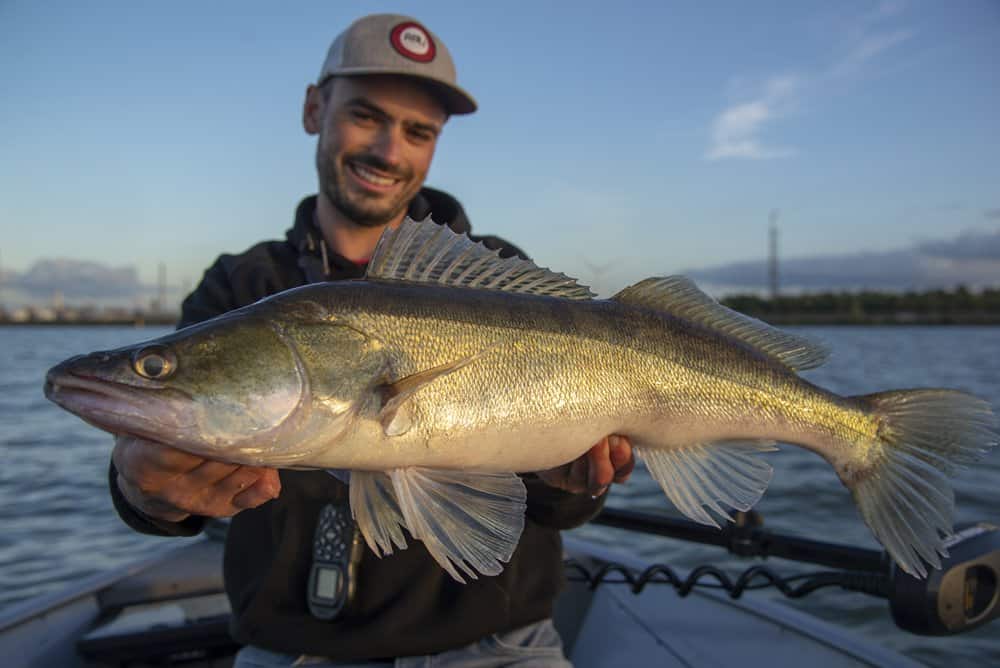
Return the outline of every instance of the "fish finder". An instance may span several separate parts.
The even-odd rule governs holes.
[[[330,620],[335,618],[348,606],[354,595],[357,565],[362,551],[362,543],[360,533],[351,515],[348,503],[330,504],[323,506],[318,518],[313,545],[313,561],[308,581],[307,602],[311,615],[319,619]]]

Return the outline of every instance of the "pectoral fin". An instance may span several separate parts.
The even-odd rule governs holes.
[[[719,527],[715,519],[706,511],[705,506],[727,520],[731,520],[727,507],[742,511],[749,510],[761,497],[769,484],[773,467],[756,455],[778,449],[769,441],[727,442],[689,445],[681,448],[661,449],[638,445],[634,449],[675,506],[688,518],[704,524]]]
[[[368,545],[380,556],[392,552],[393,544],[401,548],[407,546],[400,527],[405,527],[413,537],[421,540],[435,560],[457,581],[466,582],[459,571],[472,578],[482,575],[497,575],[502,569],[502,563],[509,561],[523,530],[526,504],[526,490],[520,478],[515,473],[482,473],[420,468],[399,468],[386,473],[354,471],[351,476],[351,507]]]
[[[409,411],[402,410],[406,402],[420,389],[438,379],[455,372],[480,358],[485,353],[480,353],[431,368],[377,387],[382,397],[382,407],[379,413],[379,420],[387,436],[397,436],[407,432],[412,423]]]

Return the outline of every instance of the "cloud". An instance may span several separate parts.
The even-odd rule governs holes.
[[[831,66],[829,75],[839,77],[848,76],[859,71],[870,61],[882,53],[912,37],[915,32],[903,29],[877,34],[865,35],[858,40],[842,58]]]
[[[813,90],[824,90],[826,83],[838,79],[843,81],[861,75],[870,63],[886,52],[911,38],[914,32],[904,28],[883,29],[880,24],[899,15],[905,6],[903,2],[882,2],[868,13],[853,20],[845,31],[845,50],[840,56],[831,57],[828,65],[813,72],[790,76],[776,76],[768,78],[760,89],[745,100],[729,106],[717,115],[711,124],[708,147],[704,155],[705,160],[714,161],[726,159],[770,159],[794,156],[799,152],[794,147],[767,145],[760,136],[767,125],[773,129],[775,121],[790,115]]]
[[[798,78],[791,76],[773,77],[765,86],[760,96],[753,100],[732,106],[721,113],[713,123],[710,146],[705,157],[709,160],[732,158],[770,159],[794,155],[795,151],[788,148],[766,146],[758,136],[764,125],[784,115],[789,107],[799,85]]]
[[[984,211],[984,217],[990,220],[1000,220],[1000,208],[987,209],[989,210]]]
[[[144,284],[139,280],[136,270],[131,267],[111,268],[95,262],[66,259],[44,259],[36,262],[29,270],[20,274],[14,273],[5,277],[4,287],[21,292],[29,299],[50,299],[57,291],[67,299],[88,299],[99,300],[143,297],[155,294],[157,287]]]
[[[988,260],[1000,263],[1000,230],[990,232],[964,232],[955,239],[930,241],[918,245],[918,251],[928,257],[950,260]]]
[[[907,249],[886,252],[833,255],[782,259],[779,265],[780,284],[787,292],[873,289],[893,291],[949,288],[962,284],[972,287],[1000,286],[1000,230],[988,233],[966,232],[954,238],[922,242]],[[755,260],[685,271],[690,278],[717,286],[718,292],[755,291],[769,287],[768,266],[766,260]]]

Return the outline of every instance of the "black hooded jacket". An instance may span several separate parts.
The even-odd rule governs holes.
[[[345,502],[348,488],[324,471],[281,471],[280,498],[234,515],[228,532],[224,565],[225,586],[233,609],[231,629],[236,641],[286,653],[324,656],[344,660],[430,654],[463,646],[494,633],[510,630],[551,616],[553,602],[563,581],[560,530],[580,525],[598,513],[604,498],[570,494],[547,486],[533,475],[523,476],[529,493],[526,524],[517,549],[498,577],[481,577],[461,585],[443,571],[419,541],[408,540],[409,547],[379,559],[366,546],[358,567],[356,595],[349,609],[332,621],[322,621],[309,614],[306,596],[317,518],[324,504]],[[301,201],[285,240],[261,242],[239,255],[221,255],[182,306],[181,327],[203,321],[280,291],[320,280],[336,280],[361,277],[365,268],[333,253],[326,253],[325,270],[321,235],[315,223],[316,196]],[[207,518],[192,516],[177,524],[146,517],[127,503],[116,485],[117,472],[111,465],[110,485],[113,502],[122,519],[136,531],[157,535],[190,536],[202,531]],[[429,216],[459,232],[470,233],[470,226],[460,203],[445,193],[424,187],[411,203],[408,214],[417,220]],[[472,236],[505,256],[524,255],[518,248],[498,238]]]

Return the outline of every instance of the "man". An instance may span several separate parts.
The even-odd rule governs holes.
[[[505,665],[528,661],[535,665],[565,665],[558,637],[549,620],[562,575],[559,530],[582,524],[598,512],[609,484],[626,480],[634,464],[629,443],[619,436],[604,439],[578,460],[554,470],[523,476],[528,490],[527,522],[517,549],[501,574],[460,584],[444,573],[419,541],[380,559],[366,548],[357,548],[344,485],[323,471],[282,471],[211,461],[149,441],[121,436],[113,452],[110,482],[113,499],[122,518],[136,530],[161,535],[194,535],[209,517],[232,517],[226,545],[225,580],[233,610],[233,637],[246,645],[236,665],[288,665],[321,656],[337,665],[395,657],[436,657],[455,666],[474,657],[478,665]],[[407,214],[420,220],[427,215],[463,234],[470,228],[461,206],[449,195],[423,186],[438,138],[450,115],[474,112],[475,100],[457,85],[450,53],[435,35],[411,18],[376,14],[358,20],[333,42],[317,84],[308,86],[303,111],[305,132],[318,136],[316,159],[320,193],[301,202],[286,240],[260,243],[239,256],[221,255],[183,305],[182,327],[209,318],[282,290],[310,282],[360,277],[384,228],[398,225]],[[341,541],[343,548],[324,571],[323,540]],[[521,254],[517,248],[493,236],[479,239],[505,255]],[[327,599],[316,583],[332,572],[338,584]]]

